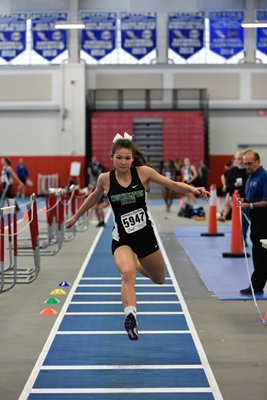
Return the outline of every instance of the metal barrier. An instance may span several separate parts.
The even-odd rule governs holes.
[[[4,292],[11,289],[15,285],[16,281],[17,269],[17,248],[16,244],[17,238],[17,218],[15,210],[15,206],[9,206],[7,207],[2,207],[0,210],[0,224],[1,228],[0,249],[0,267],[1,271],[0,276],[0,292]],[[5,264],[5,217],[8,217],[8,235],[7,239],[8,241],[9,263],[7,267]],[[6,277],[7,272],[11,273],[8,280]],[[13,218],[13,223],[11,227],[11,215]],[[12,237],[13,239],[13,251],[12,248]]]
[[[83,203],[89,194],[89,190],[87,187],[80,189],[80,188],[76,186],[75,189],[74,195],[71,202],[71,211],[72,215],[74,215],[78,209]],[[92,210],[88,210],[90,211],[86,213],[75,223],[75,228],[78,232],[82,232],[87,230],[89,226],[89,222],[92,212]]]
[[[32,202],[27,205],[29,222],[21,231],[17,232],[17,215],[15,210],[13,217],[13,233],[12,229],[11,212],[7,216],[8,241],[9,261],[9,266],[4,269],[4,282],[9,283],[12,287],[16,283],[30,283],[36,279],[40,271],[40,251],[38,237],[38,231],[36,217],[34,217],[34,206],[37,210],[36,202]],[[30,247],[28,247],[27,253],[23,254],[33,257],[33,265],[29,267],[17,265],[17,257],[19,254],[18,244],[19,240],[18,237],[27,227],[28,225],[30,232]],[[14,203],[14,199],[8,199],[9,203]],[[14,204],[9,206],[13,209],[17,209]]]

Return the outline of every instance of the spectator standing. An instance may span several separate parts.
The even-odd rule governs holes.
[[[93,156],[90,163],[88,165],[87,170],[89,178],[89,186],[92,190],[95,186],[99,175],[105,171],[105,169],[103,165],[99,162],[98,162],[96,157],[94,156]]]
[[[243,163],[243,153],[239,151],[235,153],[234,157],[233,166],[228,172],[226,180],[226,184],[227,190],[231,199],[236,189],[238,191],[241,198],[245,198],[245,188],[248,175],[247,171]],[[242,216],[242,232],[245,243],[247,246],[247,233],[249,226],[248,220],[249,216],[247,213],[246,217],[243,213]]]
[[[267,237],[267,172],[262,166],[259,154],[252,150],[247,150],[243,156],[243,161],[249,175],[246,183],[245,194],[241,207],[243,212],[244,211],[250,210],[251,228],[252,254],[253,259],[254,271],[252,274],[251,279],[252,286],[255,294],[263,294],[263,290],[266,284],[267,278],[267,253],[266,249],[262,247],[260,240]],[[252,289],[250,285],[249,287],[239,291],[243,295],[252,295]]]
[[[162,175],[168,178],[168,179],[175,180],[176,175],[176,171],[172,161],[171,160],[167,160],[163,162]],[[173,201],[173,191],[166,187],[164,187],[162,191],[163,192],[163,196],[166,206],[166,211],[169,212],[170,212],[172,203]]]
[[[206,165],[203,160],[201,160],[199,161],[198,170],[199,182],[200,186],[208,187],[208,169]]]
[[[184,163],[182,167],[182,181],[190,185],[196,186],[198,177],[198,173],[196,168],[195,165],[191,164],[190,158],[186,157],[184,160]],[[186,196],[188,204],[191,204],[191,201],[195,202],[197,200],[196,199],[193,193],[187,193]]]
[[[229,159],[224,165],[224,172],[221,176],[222,189],[222,193],[225,194],[224,205],[221,214],[218,219],[219,221],[224,222],[228,219],[231,219],[231,212],[230,214],[231,208],[231,204],[230,195],[228,191],[227,190],[226,182],[228,174],[233,165],[233,161]]]
[[[14,195],[12,189],[14,180],[17,182],[20,187],[24,187],[24,183],[20,180],[18,176],[12,167],[11,164],[10,160],[7,158],[3,158],[1,159],[2,167],[2,172],[1,177],[2,189],[0,205],[3,207],[6,198],[14,198]],[[19,208],[17,204],[16,205],[17,210],[19,210]]]
[[[25,166],[23,158],[20,158],[16,167],[16,173],[19,179],[24,185],[22,186],[18,186],[17,196],[20,197],[25,197],[25,187],[27,180],[29,177],[29,175],[27,167]]]
[[[182,166],[181,162],[179,158],[176,158],[174,161],[174,165],[176,173],[175,180],[175,181],[180,182],[182,181]]]

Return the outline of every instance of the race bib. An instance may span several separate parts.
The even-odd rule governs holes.
[[[139,209],[138,209],[128,213],[121,216],[121,220],[125,230],[127,234],[133,233],[145,227],[146,225],[146,218],[145,211],[141,208]]]

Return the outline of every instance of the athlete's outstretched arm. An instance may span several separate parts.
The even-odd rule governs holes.
[[[83,214],[95,205],[99,200],[103,194],[104,192],[103,180],[105,179],[104,175],[108,173],[104,173],[99,175],[99,177],[94,191],[90,193],[84,202],[74,215],[69,219],[66,221],[65,226],[67,229],[73,226]]]
[[[191,193],[195,195],[198,195],[205,199],[207,199],[210,193],[203,187],[194,187],[183,182],[177,182],[170,179],[160,174],[152,168],[147,166],[143,166],[138,168],[141,180],[147,183],[150,181],[154,182],[164,187],[166,187],[176,192],[187,194]]]

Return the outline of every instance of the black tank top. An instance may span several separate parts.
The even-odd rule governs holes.
[[[113,239],[117,241],[123,240],[129,243],[137,237],[140,241],[140,236],[146,235],[147,230],[152,229],[152,224],[147,205],[147,193],[139,177],[135,166],[131,166],[131,173],[132,179],[129,186],[126,188],[120,185],[117,180],[115,174],[115,170],[110,171],[110,187],[107,195],[112,208],[113,214],[114,226],[112,234]]]

